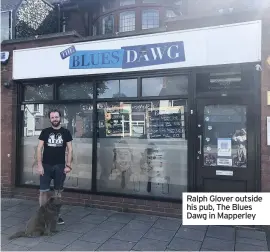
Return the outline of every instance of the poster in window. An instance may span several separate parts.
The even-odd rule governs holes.
[[[233,156],[233,166],[242,167],[246,167],[247,163],[247,151],[246,147],[247,139],[247,133],[245,128],[240,129],[242,130],[236,130],[236,131],[233,136],[233,140],[237,146],[236,152]]]
[[[218,153],[217,155],[221,157],[231,157],[232,148],[231,139],[229,138],[219,138],[217,139],[218,143]]]

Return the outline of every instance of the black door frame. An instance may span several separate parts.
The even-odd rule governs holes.
[[[203,178],[215,179],[232,180],[236,180],[240,181],[243,180],[247,181],[247,191],[251,192],[255,190],[256,183],[254,179],[255,175],[255,160],[254,141],[255,137],[254,130],[254,124],[252,118],[252,113],[250,110],[251,105],[248,101],[248,99],[230,98],[227,97],[207,99],[199,99],[197,103],[197,122],[196,124],[197,128],[197,132],[196,136],[202,136],[201,141],[196,140],[196,164],[195,168],[198,175],[196,178],[196,188],[200,191],[204,191],[203,186]],[[241,105],[246,106],[247,112],[246,118],[247,122],[246,126],[247,130],[247,167],[245,168],[232,167],[220,166],[205,166],[203,160],[204,160],[203,153],[203,145],[204,123],[204,108],[208,105]],[[233,176],[224,176],[216,175],[216,170],[233,171]],[[199,123],[202,127],[197,127]],[[200,150],[201,154],[198,153]]]

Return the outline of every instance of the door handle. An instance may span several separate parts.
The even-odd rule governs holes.
[[[202,154],[202,135],[199,135],[198,137],[200,141],[198,154]]]

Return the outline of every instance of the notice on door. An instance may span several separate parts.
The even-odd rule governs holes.
[[[270,197],[270,193],[226,193],[183,193],[182,196],[183,201],[182,206],[183,225],[270,225],[269,205]]]
[[[229,138],[219,138],[217,139],[218,143],[218,156],[223,156],[221,157],[227,156],[225,157],[231,156],[231,139]]]

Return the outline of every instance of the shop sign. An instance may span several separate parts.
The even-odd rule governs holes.
[[[68,48],[60,52],[60,57],[64,60],[69,56],[69,69],[82,69],[105,68],[120,68],[124,69],[141,67],[148,66],[165,64],[172,63],[181,62],[185,61],[184,44],[182,40],[177,42],[173,42],[152,44],[139,45],[133,46],[121,47],[121,49],[105,50],[76,50],[74,46]]]

